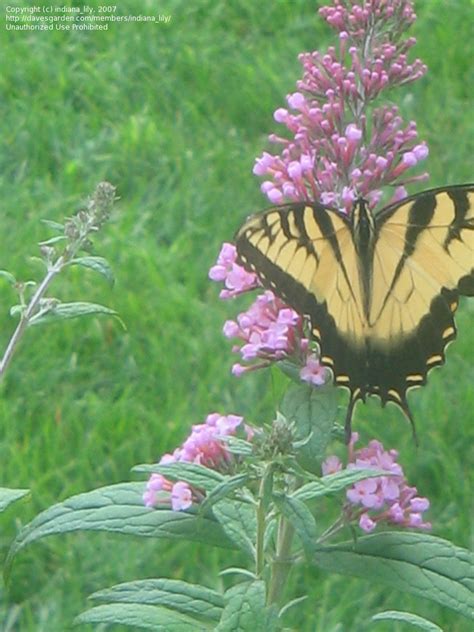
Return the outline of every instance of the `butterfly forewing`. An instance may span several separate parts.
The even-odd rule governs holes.
[[[337,212],[317,204],[310,205],[296,204],[274,208],[248,219],[236,235],[236,244],[240,259],[246,268],[256,273],[265,287],[270,289],[300,314],[309,316],[313,329],[313,336],[320,345],[322,362],[332,369],[337,383],[348,387],[353,383],[357,384],[365,379],[360,367],[365,346],[365,321],[363,313],[362,289],[356,253],[349,220]]]

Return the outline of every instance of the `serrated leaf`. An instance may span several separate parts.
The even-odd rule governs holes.
[[[143,506],[143,495],[146,486],[142,481],[108,486],[74,496],[43,511],[19,532],[10,549],[7,564],[11,563],[15,555],[27,545],[48,536],[76,531],[103,531],[137,536],[176,539],[194,541],[227,548],[233,548],[232,542],[226,535],[219,522],[211,517],[195,515],[189,512],[179,512],[168,509],[153,509]]]
[[[0,488],[0,512],[4,511],[8,506],[30,493],[30,490],[26,489],[18,489],[4,488]]]
[[[158,473],[173,481],[184,481],[197,488],[203,489],[210,493],[218,484],[225,482],[225,476],[216,471],[198,464],[183,462],[175,462],[167,464],[144,464],[136,466],[131,470],[135,472]]]
[[[224,604],[223,596],[215,591],[203,586],[173,579],[157,578],[122,583],[94,593],[89,598],[98,601],[112,603],[130,603],[152,605],[160,605],[197,618],[219,622]]]
[[[291,497],[304,501],[338,492],[339,491],[361,480],[383,476],[391,476],[391,473],[383,470],[365,469],[355,469],[345,470],[324,476],[318,480],[309,482],[301,487],[291,494]]]
[[[53,230],[60,232],[64,232],[64,225],[60,223],[50,220],[45,219],[41,219],[40,221],[47,226]]]
[[[318,549],[315,556],[315,563],[326,570],[369,579],[372,584],[376,582],[389,585],[399,590],[429,599],[449,608],[469,618],[473,618],[474,608],[473,586],[474,580],[472,573],[474,557],[469,551],[456,546],[450,542],[424,533],[385,532],[358,538],[356,542],[347,542]]]
[[[226,605],[223,612],[220,624],[215,628],[215,632],[235,632],[236,630],[254,632],[271,632],[280,629],[277,612],[275,607],[265,607],[266,598],[265,583],[260,580],[248,582],[243,582],[233,587],[226,592],[225,597]]]
[[[79,615],[74,622],[78,624],[84,623],[107,624],[120,624],[130,626],[134,629],[146,629],[158,632],[208,632],[208,626],[190,617],[163,607],[140,604],[115,603],[97,606]]]
[[[231,477],[226,477],[226,479],[213,488],[213,489],[206,497],[200,506],[200,512],[206,512],[211,507],[223,499],[230,496],[234,491],[243,487],[249,478],[247,474],[238,474]]]
[[[326,455],[326,449],[331,437],[331,431],[335,421],[337,412],[337,389],[329,385],[317,388],[302,384],[290,386],[281,402],[280,411],[289,423],[295,423],[295,440],[304,443],[297,452],[297,458],[301,465],[310,472],[319,471],[320,464]]]
[[[426,619],[412,613],[400,611],[386,611],[372,616],[372,621],[389,620],[399,621],[410,624],[414,626],[422,629],[428,632],[443,632],[442,628],[441,628],[432,622]]]
[[[107,280],[112,287],[114,285],[115,279],[113,271],[110,265],[106,259],[102,257],[94,256],[87,256],[85,257],[80,257],[73,259],[69,261],[68,265],[78,265],[95,271],[103,275]]]
[[[14,276],[12,274],[5,270],[0,270],[0,277],[1,277],[5,278],[13,287],[16,283],[16,280]]]
[[[84,302],[75,302],[71,303],[59,303],[47,311],[38,314],[29,320],[29,325],[47,324],[53,322],[85,316],[94,315],[103,315],[112,316],[116,318],[124,325],[116,311],[112,309],[99,304]]]
[[[305,504],[300,500],[287,496],[275,497],[275,502],[283,515],[291,524],[300,538],[307,555],[311,555],[314,551],[317,536],[316,529],[316,522],[311,512]]]
[[[256,540],[256,518],[254,508],[240,501],[223,500],[213,506],[213,513],[221,525],[228,537],[244,552],[253,559],[255,558],[255,549],[254,544]]]

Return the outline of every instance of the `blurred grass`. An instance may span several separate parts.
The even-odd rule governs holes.
[[[96,240],[97,251],[112,263],[118,280],[113,290],[90,272],[72,269],[54,285],[54,294],[65,300],[88,300],[111,305],[128,325],[125,334],[112,320],[85,320],[29,331],[0,390],[2,486],[31,487],[32,497],[1,517],[3,548],[17,529],[43,508],[74,493],[129,479],[132,465],[154,460],[175,447],[195,424],[213,410],[241,413],[254,420],[271,420],[277,389],[270,374],[253,375],[238,381],[230,377],[230,346],[220,333],[224,319],[237,312],[238,305],[222,305],[207,275],[223,240],[229,240],[247,213],[266,205],[251,170],[255,156],[267,147],[266,134],[276,128],[271,116],[299,77],[298,52],[324,48],[334,40],[308,0],[216,3],[211,0],[161,0],[157,12],[172,16],[170,24],[114,24],[105,32],[6,32],[2,24],[1,124],[3,147],[1,162],[0,268],[7,268],[22,279],[37,278],[41,271],[28,258],[36,253],[35,243],[49,234],[39,218],[59,219],[71,213],[102,178],[116,184],[121,200],[113,221]],[[138,577],[169,576],[215,585],[217,571],[229,563],[229,555],[199,547],[79,534],[34,545],[19,558],[8,592],[4,589],[0,615],[5,617],[5,630],[62,632],[86,605],[86,595],[108,585]],[[469,540],[470,482],[473,410],[472,309],[463,304],[458,317],[459,339],[449,350],[447,367],[430,375],[429,385],[410,396],[422,444],[418,451],[412,444],[410,430],[397,410],[382,411],[375,400],[357,410],[356,426],[364,438],[376,437],[400,450],[407,475],[431,501],[434,533],[467,547]],[[469,3],[432,1],[418,4],[415,53],[429,65],[429,74],[419,83],[391,95],[430,145],[431,186],[472,180],[472,8]],[[295,571],[290,589],[297,595],[310,592],[306,605],[289,611],[288,624],[301,631],[365,630],[373,612],[399,607],[400,593],[308,569]],[[469,624],[435,605],[403,596],[404,606],[454,632],[467,632]],[[0,283],[0,348],[4,348],[14,326],[7,309],[16,299],[5,283]],[[156,2],[124,0],[118,6],[120,15],[156,13]],[[378,624],[377,630],[402,630],[396,625]]]

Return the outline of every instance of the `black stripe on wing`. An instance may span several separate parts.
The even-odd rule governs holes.
[[[359,340],[359,345],[351,343],[347,336],[343,337],[339,332],[335,319],[328,311],[326,300],[318,301],[314,293],[296,278],[278,266],[278,256],[275,262],[264,253],[269,250],[281,236],[278,230],[274,232],[266,229],[268,216],[273,217],[277,211],[281,228],[286,244],[288,240],[296,241],[299,247],[305,248],[308,255],[315,257],[317,266],[326,264],[320,253],[329,246],[337,263],[333,276],[340,274],[350,293],[354,303],[353,318],[360,318],[353,290],[338,239],[338,234],[333,221],[337,219],[347,228],[346,238],[351,239],[351,226],[346,217],[333,210],[317,205],[299,204],[272,208],[262,214],[250,217],[236,235],[236,245],[240,263],[248,270],[256,273],[264,286],[272,291],[300,314],[309,316],[312,328],[312,337],[320,345],[321,362],[332,370],[336,384],[348,388],[355,396],[354,400],[364,396],[367,381],[365,355],[365,342]],[[320,233],[319,235],[309,235],[304,220],[304,215],[309,206],[312,210],[312,218]],[[258,246],[264,244],[264,251]],[[317,250],[321,243],[321,251]]]

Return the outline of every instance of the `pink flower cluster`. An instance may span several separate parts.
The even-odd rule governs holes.
[[[358,439],[358,434],[353,432],[349,446],[349,462],[346,469],[374,469],[387,471],[391,476],[366,479],[356,483],[346,491],[347,502],[344,510],[347,520],[358,519],[359,525],[365,532],[370,532],[380,523],[386,522],[409,528],[430,529],[432,524],[423,521],[422,515],[430,506],[428,499],[418,496],[416,487],[408,486],[402,468],[397,462],[398,452],[394,450],[385,451],[383,445],[377,440],[370,441],[367,447],[354,451],[354,445]],[[322,469],[324,475],[342,470],[342,464],[336,456],[330,456],[323,462]]]
[[[224,282],[225,288],[220,293],[220,298],[224,299],[231,298],[246,291],[254,289],[259,285],[257,277],[254,273],[249,273],[241,266],[236,262],[237,256],[235,246],[229,243],[224,243],[218,256],[217,262],[209,271],[209,278],[214,281],[220,282]]]
[[[222,331],[227,338],[237,338],[240,344],[233,346],[233,352],[239,352],[245,364],[235,363],[232,368],[232,374],[239,376],[248,371],[264,367],[276,361],[287,359],[301,367],[300,376],[302,380],[314,385],[321,385],[328,379],[327,371],[319,362],[303,333],[303,318],[270,291],[266,291],[257,297],[248,310],[238,315],[236,320],[227,320]],[[221,298],[232,298],[257,286],[256,275],[247,272],[238,264],[235,246],[224,243],[215,266],[210,269],[209,276],[212,280],[224,282],[226,288],[220,292]]]
[[[233,462],[233,455],[228,451],[222,438],[236,433],[237,428],[242,426],[243,417],[233,415],[223,416],[217,413],[213,413],[207,416],[205,423],[193,425],[191,433],[184,443],[171,454],[165,454],[158,463],[167,464],[177,462],[195,463],[222,472],[228,471]],[[188,483],[181,481],[174,482],[170,481],[160,474],[153,473],[147,483],[143,499],[145,505],[149,507],[155,507],[161,504],[168,506],[171,500],[171,508],[176,511],[188,509],[194,501],[202,500],[203,496],[202,492],[191,487]],[[252,436],[253,432],[251,428],[244,425],[248,440]]]
[[[292,138],[272,134],[268,139],[283,146],[280,156],[264,152],[254,165],[254,175],[271,177],[262,183],[261,188],[271,202],[277,205],[286,201],[317,201],[350,212],[354,201],[361,196],[366,197],[373,208],[382,196],[382,187],[389,185],[396,187],[392,202],[407,195],[404,184],[426,178],[427,174],[407,177],[404,173],[428,156],[427,144],[417,142],[416,124],[412,121],[405,127],[396,107],[383,106],[368,113],[368,106],[383,90],[415,81],[426,72],[426,66],[418,59],[408,64],[407,52],[415,43],[414,37],[399,42],[402,32],[416,19],[409,0],[369,0],[362,7],[351,0],[334,0],[334,7],[323,7],[319,12],[340,34],[339,51],[331,46],[325,54],[316,52],[301,54],[299,58],[303,68],[303,79],[297,82],[298,91],[287,96],[287,102],[291,112],[284,108],[276,109],[274,116],[276,121],[286,126]]]
[[[403,31],[407,29],[417,18],[410,0],[370,0],[366,0],[358,5],[350,0],[333,0],[333,6],[326,6],[319,9],[319,14],[336,30],[340,32],[350,32],[353,39],[360,44],[364,42],[367,32],[373,27],[374,21],[381,26],[385,25],[385,29],[391,32],[393,41],[398,39]]]

